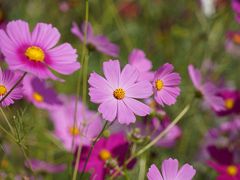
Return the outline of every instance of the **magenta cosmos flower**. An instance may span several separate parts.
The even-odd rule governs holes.
[[[29,165],[31,165],[31,169],[35,172],[40,172],[55,173],[59,173],[65,171],[65,170],[67,166],[64,164],[54,164],[46,162],[41,160],[36,159],[33,159],[26,161],[25,164],[29,169]]]
[[[161,171],[162,171],[162,175],[160,172],[156,166],[156,165],[153,164],[149,169],[148,173],[147,174],[148,180],[191,180],[195,174],[196,172],[196,171],[191,165],[187,164],[185,164],[178,170],[179,167],[178,160],[170,158],[168,159],[163,161]]]
[[[81,65],[76,61],[77,57],[76,50],[72,48],[71,44],[65,43],[58,46],[54,47],[60,39],[60,34],[56,28],[52,27],[52,24],[38,23],[34,28],[32,33],[30,33],[29,26],[27,22],[20,20],[15,20],[17,21],[12,21],[7,24],[6,31],[0,29],[0,46],[1,50],[5,57],[5,59],[8,64],[10,69],[23,71],[28,72],[40,78],[46,79],[47,78],[58,79],[49,69],[49,67],[54,70],[62,74],[70,74],[79,69]]]
[[[147,98],[152,95],[152,89],[151,84],[147,81],[141,81],[137,82],[139,75],[137,69],[132,66],[127,64],[121,72],[120,68],[120,64],[118,60],[111,60],[103,63],[103,70],[105,77],[105,79],[96,73],[91,73],[90,77],[88,81],[91,87],[89,89],[89,94],[92,102],[100,104],[98,111],[102,113],[103,119],[110,121],[117,119],[121,124],[127,124],[135,122],[136,118],[134,114],[141,116],[145,116],[150,113],[150,108],[143,103],[134,98],[140,99]]]
[[[146,58],[145,54],[142,50],[138,49],[134,49],[130,54],[128,58],[128,60],[129,64],[135,67],[139,72],[139,74],[140,74],[138,79],[139,81],[144,80],[152,81],[153,79],[154,74],[152,71],[151,73],[152,63],[149,59]]]
[[[218,96],[222,97],[224,101],[225,106],[225,110],[220,111],[216,111],[217,115],[222,116],[232,114],[236,114],[240,112],[240,92],[236,90],[225,89],[220,91],[219,90]]]
[[[238,23],[240,23],[240,0],[232,0],[231,3],[232,8],[235,13],[235,18]]]
[[[15,73],[12,71],[8,70],[2,71],[1,67],[0,70],[0,100],[8,93],[17,82],[20,78],[20,75]],[[14,100],[18,100],[22,98],[23,97],[22,90],[22,84],[20,83],[17,87],[15,87],[9,95],[5,98],[1,104],[1,106],[3,106],[4,107],[14,103]]]
[[[124,161],[127,157],[127,155],[129,151],[129,144],[126,139],[124,135],[121,133],[111,134],[109,138],[101,138],[95,145],[88,162],[86,168],[86,172],[90,172],[91,174],[91,180],[104,180],[106,175],[115,172],[114,170],[116,163],[120,166],[123,165]],[[83,167],[87,157],[90,147],[83,147],[81,156],[80,157],[80,161],[78,169],[80,172],[83,171]],[[133,162],[130,162],[127,168],[131,168],[134,164]]]
[[[86,38],[86,42],[89,48],[98,50],[98,51],[110,56],[117,57],[119,53],[119,47],[115,44],[111,43],[108,39],[108,38],[102,35],[94,35],[92,27],[90,23],[88,23],[87,26]],[[81,28],[79,28],[77,24],[74,22],[72,27],[71,32],[79,38],[81,42],[84,42],[84,37],[85,23],[82,24]]]
[[[230,54],[238,57],[240,56],[240,32],[234,31],[231,31],[227,32],[226,36],[225,47],[226,51]]]
[[[51,88],[49,86],[44,80],[41,80],[33,76],[28,76],[24,78],[23,83],[23,92],[27,99],[31,102],[37,107],[43,109],[48,109],[50,110],[56,108],[62,104],[56,92]]]
[[[71,97],[73,98],[62,97],[64,104],[56,109],[50,111],[50,115],[53,123],[54,125],[54,133],[57,138],[61,141],[66,149],[66,150],[71,151],[72,149],[72,141],[74,137],[74,144],[73,151],[79,145],[90,145],[93,139],[98,135],[101,130],[102,127],[101,120],[98,115],[94,112],[88,110],[79,100],[78,104],[77,117],[75,127],[74,125],[75,103],[75,98]]]
[[[188,72],[191,79],[195,88],[197,89],[198,94],[199,94],[204,97],[205,102],[209,105],[216,111],[226,110],[225,109],[225,105],[222,97],[217,96],[218,90],[215,86],[215,85],[210,82],[205,82],[203,85],[202,81],[202,78],[199,70],[194,68],[194,66],[193,65],[189,65],[188,68]]]
[[[164,106],[164,104],[168,105],[172,105],[176,103],[176,99],[180,94],[180,88],[178,87],[180,83],[181,79],[180,75],[177,73],[173,72],[174,68],[172,64],[167,63],[160,67],[155,74],[153,82],[154,96],[154,100],[155,98],[156,102],[163,106]]]
[[[208,165],[217,171],[219,175],[218,176],[216,179],[219,180],[239,180],[240,178],[240,164],[236,164],[226,165],[219,164],[215,162],[211,161],[210,162],[209,160]]]

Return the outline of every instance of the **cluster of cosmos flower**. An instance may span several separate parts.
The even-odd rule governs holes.
[[[63,79],[54,74],[58,73],[64,75],[69,75],[81,69],[81,65],[77,60],[77,51],[69,43],[57,44],[61,38],[58,30],[50,24],[38,23],[31,32],[28,22],[20,20],[10,22],[0,30],[0,48],[4,62],[8,65],[8,69],[0,68],[0,107],[6,107],[23,98],[38,108],[46,110],[54,127],[53,136],[60,141],[67,152],[75,155],[74,164],[78,161],[77,167],[79,172],[89,173],[92,179],[102,180],[107,176],[121,176],[122,172],[117,170],[123,168],[130,169],[135,166],[137,158],[126,161],[131,156],[130,147],[135,144],[150,142],[168,127],[171,123],[171,117],[164,111],[165,106],[170,106],[175,104],[180,93],[180,87],[181,77],[179,73],[175,72],[173,64],[165,63],[153,71],[152,63],[141,49],[133,49],[128,56],[128,64],[124,65],[118,60],[106,60],[102,66],[102,75],[95,72],[90,73],[88,80],[90,101],[98,106],[98,112],[89,109],[87,105],[75,96],[71,96],[58,93],[54,90],[51,80],[58,81],[64,83]],[[203,150],[203,154],[206,164],[218,172],[218,179],[240,179],[239,151],[237,150],[240,126],[240,120],[234,116],[240,112],[240,91],[218,85],[210,79],[204,77],[194,65],[189,65],[187,70],[196,92],[194,98],[201,98],[204,105],[214,112],[218,116],[229,116],[232,120],[222,124],[217,128],[210,129],[207,135]],[[103,35],[95,35],[91,23],[84,23],[80,26],[74,22],[71,31],[81,42],[85,43],[89,51],[95,50],[114,58],[119,56],[119,47]],[[185,163],[179,169],[179,163],[177,159],[170,158],[162,161],[161,173],[155,164],[151,165],[147,173],[147,179],[152,180],[191,180],[197,172],[191,165]],[[58,173],[66,170],[67,164],[53,164],[33,158],[26,161],[25,165],[35,171],[42,171],[50,173]],[[169,148],[173,147],[182,134],[181,128],[175,124],[164,136],[156,142],[155,146]],[[226,40],[226,51],[239,57],[240,41],[240,32],[228,32]],[[233,0],[233,7],[238,21],[240,13],[240,1]],[[102,130],[105,130],[103,136],[91,146]],[[80,147],[81,153],[79,161],[77,156]],[[104,129],[107,123],[109,129]]]

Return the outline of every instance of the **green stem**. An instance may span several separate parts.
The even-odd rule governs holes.
[[[85,162],[83,167],[83,171],[81,173],[80,178],[80,180],[82,176],[85,171],[86,167],[88,163],[88,161],[92,152],[93,149],[95,145],[98,141],[102,135],[104,131],[108,124],[108,122],[106,121],[101,131],[93,142],[87,156],[87,158]]]
[[[5,121],[8,125],[12,134],[14,134],[14,130],[12,126],[8,120],[8,119],[2,108],[0,106],[0,110],[3,116]]]
[[[84,29],[84,39],[82,49],[81,59],[80,62],[82,66],[84,64],[84,60],[86,52],[87,36],[87,27],[89,12],[89,5],[88,0],[85,0],[85,21],[86,25]],[[74,123],[73,125],[75,128],[77,120],[78,107],[78,103],[80,95],[80,89],[82,77],[83,71],[81,71],[80,69],[79,72],[77,82],[76,97],[75,101],[74,116]],[[74,143],[75,139],[73,136],[72,141],[72,152],[74,147],[75,141]],[[76,168],[74,168],[73,176],[75,173],[76,175]],[[67,167],[71,167],[71,161],[69,161],[69,166]],[[84,70],[84,65],[82,69]],[[73,153],[73,157],[74,159],[74,155]],[[79,146],[78,150],[80,148]]]
[[[142,155],[140,159],[140,163],[138,164],[140,164],[139,173],[138,180],[144,180],[145,178],[146,166],[147,158],[147,154],[146,153]]]
[[[0,105],[8,96],[21,82],[24,78],[26,76],[27,72],[24,72],[23,74],[19,79],[14,85],[6,94],[0,101]]]

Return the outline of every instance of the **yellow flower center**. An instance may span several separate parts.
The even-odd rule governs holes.
[[[29,46],[25,52],[25,56],[30,60],[38,62],[43,62],[45,57],[44,51],[40,48],[36,46],[31,46],[30,48]]]
[[[120,100],[124,98],[125,96],[125,91],[121,88],[116,89],[113,93],[113,95],[116,99]]]
[[[108,150],[104,149],[100,151],[99,155],[102,160],[105,161],[111,158],[111,154]]]
[[[232,176],[235,176],[238,172],[238,170],[236,166],[232,165],[231,165],[227,167],[227,173]]]
[[[158,80],[155,82],[155,86],[158,91],[160,91],[164,86],[163,81],[162,80]]]
[[[240,35],[239,34],[235,34],[233,37],[233,41],[237,44],[240,44]]]
[[[34,92],[33,95],[34,100],[38,102],[43,102],[44,100],[43,96],[38,93],[39,92]]]
[[[0,96],[2,96],[6,94],[7,93],[7,89],[4,85],[0,85]]]
[[[80,132],[79,128],[75,127],[71,127],[70,126],[69,131],[72,136],[76,136],[80,134]]]
[[[225,107],[228,109],[232,109],[234,105],[234,99],[230,98],[229,98],[225,100]]]

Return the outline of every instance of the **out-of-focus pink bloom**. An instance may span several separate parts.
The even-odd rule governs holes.
[[[219,174],[217,178],[217,180],[239,180],[240,178],[240,164],[236,164],[226,165],[219,164],[215,162],[211,161],[210,162],[209,160],[208,165],[211,167],[216,170]]]
[[[170,158],[168,159],[163,161],[161,169],[162,174],[155,164],[151,165],[147,174],[148,180],[191,180],[195,174],[196,172],[196,171],[191,165],[187,164],[184,164],[179,170],[179,164],[177,159],[174,159]]]
[[[217,96],[218,90],[216,86],[210,82],[206,82],[204,83],[202,82],[202,78],[199,70],[194,68],[194,66],[193,65],[189,65],[188,68],[188,72],[193,84],[196,89],[201,95],[204,99],[206,103],[212,107],[215,111],[220,111],[225,110],[225,105],[223,100],[221,97]]]
[[[150,120],[149,119],[147,116],[143,121],[142,121],[137,124],[137,128],[138,126],[141,130],[141,134],[149,136],[153,139],[163,131],[170,123],[171,122],[165,111],[159,109],[154,115],[156,116]],[[171,147],[175,145],[176,141],[181,135],[181,129],[176,125],[171,128],[171,129],[167,134],[156,143],[157,146],[164,147]]]
[[[160,105],[164,106],[165,104],[168,105],[172,105],[176,103],[176,99],[180,94],[180,88],[178,87],[181,81],[181,78],[179,74],[175,72],[173,72],[174,68],[172,64],[167,63],[165,64],[159,68],[155,74],[153,82],[154,92],[154,98]]]
[[[116,162],[118,166],[121,166],[124,162],[129,151],[129,144],[126,139],[124,135],[121,133],[116,133],[118,134],[113,134],[111,135],[107,138],[102,138],[98,141],[94,147],[86,167],[86,172],[90,172],[91,174],[91,179],[94,180],[103,180],[107,174],[116,172],[114,170],[116,164]],[[81,156],[80,157],[80,161],[78,169],[80,171],[84,170],[83,169],[84,164],[87,158],[87,156],[90,150],[90,147],[83,147]],[[134,165],[132,161],[128,164],[128,168],[130,168]]]
[[[80,65],[77,61],[77,57],[76,50],[72,48],[71,44],[65,43],[58,46],[54,47],[60,39],[60,35],[59,31],[50,24],[38,23],[31,34],[28,23],[24,21],[20,20],[15,20],[17,21],[12,21],[7,24],[6,31],[0,29],[0,46],[1,50],[10,69],[14,70],[18,70],[30,73],[42,79],[50,78],[54,79],[58,79],[49,69],[49,67],[54,70],[62,74],[70,74],[79,69]]]
[[[236,117],[236,119],[222,123],[219,127],[211,129],[209,131],[206,135],[205,140],[204,138],[203,152],[205,157],[202,158],[206,159],[210,159],[220,164],[227,165],[235,164],[240,158],[240,152],[239,147],[240,145],[238,139],[239,141],[240,131],[240,119]]]
[[[129,55],[128,60],[129,64],[135,67],[139,72],[139,77],[138,79],[139,81],[144,80],[152,81],[154,76],[154,74],[152,71],[151,73],[152,63],[149,59],[146,58],[145,54],[142,50],[138,49],[134,49]]]
[[[86,38],[86,42],[90,49],[93,49],[91,48],[98,50],[98,51],[110,56],[117,57],[119,54],[119,47],[115,44],[111,43],[108,39],[108,38],[102,35],[94,35],[92,27],[90,23],[88,23],[87,26]],[[84,42],[84,32],[86,25],[86,23],[83,23],[80,29],[77,24],[77,23],[74,22],[72,27],[71,32],[79,38],[81,42]]]
[[[47,162],[35,159],[32,159],[27,161],[26,160],[25,165],[29,168],[30,168],[29,165],[30,165],[32,170],[36,172],[40,172],[55,173],[63,172],[67,167],[65,164],[57,164],[59,165],[49,163]]]
[[[227,32],[226,37],[225,44],[225,48],[228,53],[238,57],[240,56],[240,32],[234,31],[229,31],[231,32]]]
[[[0,100],[10,91],[20,78],[20,75],[12,71],[8,70],[1,71],[3,70],[0,67]],[[18,100],[22,98],[23,97],[22,90],[22,85],[21,83],[16,87],[15,87],[12,91],[3,101],[0,105],[4,107],[14,103],[14,100]]]
[[[68,10],[69,12],[70,6],[69,2],[65,1],[59,3],[59,7],[60,11],[64,12],[65,14]]]
[[[50,110],[56,108],[62,104],[62,103],[58,97],[57,93],[54,90],[47,86],[46,82],[37,78],[33,76],[27,76],[23,81],[23,92],[27,99],[31,102],[37,107],[39,108],[46,109]]]
[[[222,90],[217,94],[221,97],[222,97],[225,103],[225,110],[221,111],[217,111],[216,113],[221,116],[237,113],[239,113],[240,111],[240,92],[236,90],[230,90],[224,89],[226,90]]]
[[[235,13],[235,18],[238,23],[240,23],[240,1],[238,0],[231,0],[231,4],[232,8]]]
[[[72,98],[62,97],[64,104],[56,109],[50,111],[50,115],[53,123],[54,125],[54,133],[57,138],[61,141],[66,149],[66,150],[71,151],[72,149],[72,141],[74,137],[73,151],[79,145],[90,145],[93,139],[94,138],[98,135],[101,130],[102,126],[101,121],[96,112],[90,111],[79,101],[78,104],[76,123],[74,127],[75,104],[75,98]]]
[[[92,102],[100,104],[98,111],[102,113],[103,119],[110,121],[117,119],[121,124],[129,124],[136,121],[135,114],[141,116],[145,116],[150,113],[150,107],[135,99],[142,99],[147,98],[152,95],[152,88],[151,84],[147,81],[137,81],[139,76],[137,69],[132,66],[127,64],[121,72],[120,68],[120,64],[118,60],[111,60],[103,63],[103,68],[104,74],[105,78],[104,78],[96,73],[91,73],[90,77],[88,81],[90,85],[89,92],[90,97]]]

